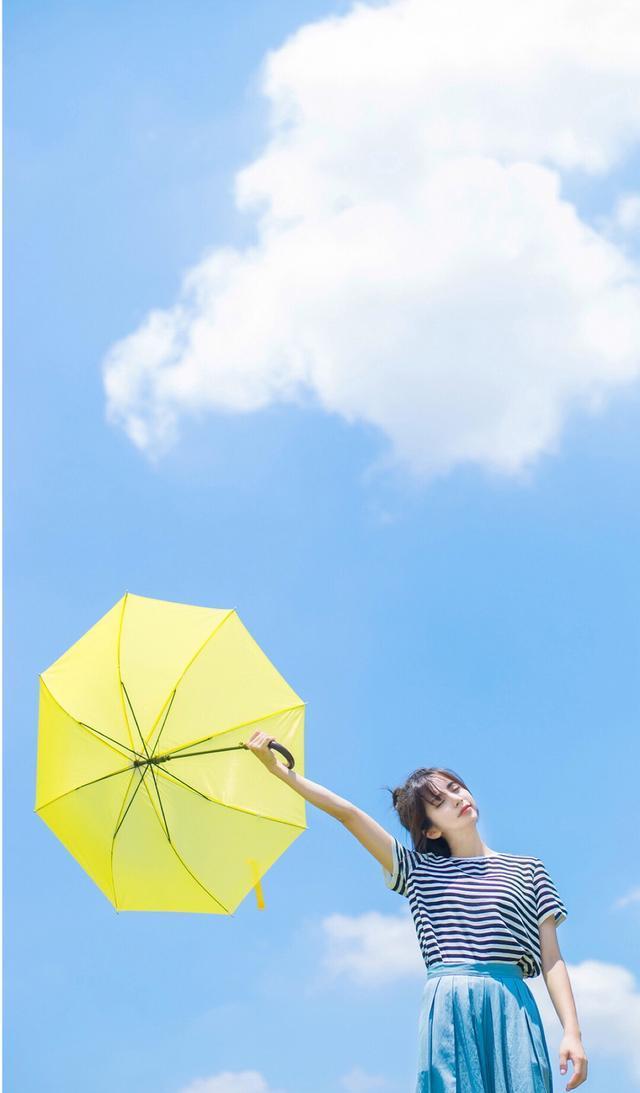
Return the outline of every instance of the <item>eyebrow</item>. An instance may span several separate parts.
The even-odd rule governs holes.
[[[454,785],[458,785],[461,784],[455,781],[449,781],[446,786],[447,789]],[[436,791],[436,796],[438,795],[438,791]]]
[[[440,790],[436,789],[437,790],[431,790],[432,794],[435,800],[442,796]],[[459,781],[448,781],[447,785],[447,789],[449,789],[453,786],[458,786],[460,785]]]

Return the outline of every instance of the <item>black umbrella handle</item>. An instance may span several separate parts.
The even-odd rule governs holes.
[[[268,745],[269,748],[280,753],[286,760],[289,769],[293,769],[295,762],[294,758],[290,751],[274,740],[271,740]]]

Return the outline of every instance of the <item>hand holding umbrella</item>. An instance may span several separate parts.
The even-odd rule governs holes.
[[[244,746],[251,751],[264,765],[272,773],[276,773],[283,766],[275,756],[274,751],[278,751],[288,759],[288,766],[291,770],[294,765],[293,758],[288,750],[276,742],[274,738],[259,730],[255,730]]]

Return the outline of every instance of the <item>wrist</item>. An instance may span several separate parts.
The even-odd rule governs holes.
[[[581,1039],[581,1031],[578,1025],[574,1024],[566,1024],[563,1031],[565,1035],[570,1035],[575,1036]]]

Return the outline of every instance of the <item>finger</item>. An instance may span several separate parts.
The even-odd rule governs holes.
[[[585,1069],[582,1065],[582,1061],[578,1061],[574,1068],[574,1072],[569,1082],[566,1087],[567,1090],[571,1090],[582,1084],[586,1077]]]

